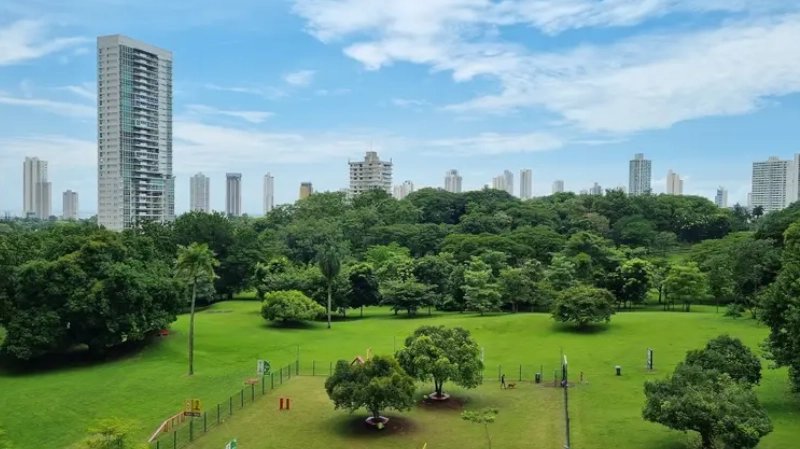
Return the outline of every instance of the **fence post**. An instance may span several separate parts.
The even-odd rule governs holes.
[[[502,376],[502,365],[498,365],[498,375],[497,379],[500,380]]]
[[[288,377],[290,380],[291,376],[291,364],[287,366],[287,371]]]
[[[280,380],[280,384],[282,384],[283,378],[283,371],[281,367],[280,372],[280,377],[279,375],[280,379],[278,380]]]
[[[240,408],[242,408],[244,403],[243,387],[240,391]]]
[[[315,376],[315,361],[312,361],[312,376]]]
[[[203,432],[206,433],[207,431],[207,412],[204,412],[203,415]]]
[[[265,377],[262,376],[261,383],[261,387],[262,395],[266,394],[265,393]]]
[[[220,421],[220,405],[218,402],[217,407],[217,425],[219,425]]]
[[[177,431],[173,431],[173,449],[177,449]]]
[[[332,376],[332,361],[330,361],[329,364],[329,375]]]
[[[251,401],[254,401],[254,386],[253,384],[249,385],[251,386]]]
[[[156,440],[156,449],[160,449],[160,439],[158,440]]]
[[[295,374],[297,377],[299,374],[299,358],[295,363],[296,367]]]
[[[194,424],[193,426],[194,419],[190,419],[189,426],[189,440],[190,442],[193,441],[193,430]]]
[[[520,365],[519,370],[519,380],[521,383],[522,379],[522,365]]]
[[[274,373],[270,373],[271,381],[271,389],[274,389]]]
[[[230,396],[229,399],[229,415],[232,415],[233,408],[232,403],[233,403],[232,396]]]

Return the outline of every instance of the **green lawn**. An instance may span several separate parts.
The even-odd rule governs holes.
[[[80,439],[94,419],[107,416],[127,417],[139,421],[144,439],[168,416],[181,410],[184,398],[201,398],[208,408],[238,392],[244,380],[255,376],[256,359],[267,358],[275,368],[294,361],[300,346],[301,374],[328,370],[329,362],[364,354],[369,347],[373,353],[391,353],[420,324],[442,324],[468,327],[485,351],[488,385],[470,393],[468,405],[493,404],[501,409],[493,431],[500,447],[510,447],[535,422],[536,441],[560,440],[560,401],[554,401],[544,387],[521,383],[519,392],[494,389],[499,365],[510,380],[520,374],[529,379],[542,367],[550,380],[562,350],[568,355],[573,378],[583,371],[586,383],[570,390],[573,446],[581,449],[630,448],[667,449],[680,448],[686,436],[643,421],[639,416],[643,401],[642,383],[648,377],[667,375],[688,349],[700,347],[710,338],[725,332],[739,337],[755,349],[767,332],[750,320],[729,320],[713,313],[713,307],[694,307],[692,313],[650,311],[619,313],[603,331],[584,335],[566,331],[552,323],[548,315],[530,314],[486,316],[442,314],[414,319],[394,316],[385,309],[370,310],[364,318],[334,324],[332,331],[317,323],[309,329],[277,329],[266,325],[259,315],[257,302],[235,301],[221,303],[197,315],[196,376],[186,377],[186,316],[180,317],[171,334],[157,345],[123,361],[24,376],[0,375],[0,422],[18,448],[65,448]],[[322,391],[321,378],[300,377],[292,380],[271,395],[259,400],[195,443],[197,448],[213,447],[232,435],[264,441],[246,448],[270,447],[301,435],[306,440],[298,447],[374,447],[390,449],[429,442],[429,449],[440,447],[481,447],[481,427],[460,421],[455,413],[443,417],[429,411],[414,411],[406,417],[413,431],[384,435],[379,446],[348,432],[346,413],[335,412]],[[777,429],[759,445],[763,449],[792,447],[800,437],[800,400],[788,392],[785,371],[764,370],[764,380],[757,391],[770,412]],[[292,420],[276,411],[275,394],[294,395]],[[646,347],[654,348],[657,373],[647,373],[644,368]],[[444,430],[437,428],[437,419],[453,423]],[[623,377],[614,377],[614,365],[623,366]]]

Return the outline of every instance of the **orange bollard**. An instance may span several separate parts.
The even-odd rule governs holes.
[[[288,398],[286,398],[286,409],[289,410],[290,408],[290,399]]]
[[[279,409],[282,410],[284,409],[284,398],[281,397],[280,400],[280,405]]]

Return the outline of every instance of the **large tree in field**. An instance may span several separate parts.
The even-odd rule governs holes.
[[[189,331],[189,375],[193,375],[194,371],[194,356],[195,306],[198,287],[205,283],[212,282],[216,276],[215,269],[219,264],[213,251],[209,249],[208,245],[204,243],[193,243],[188,246],[179,246],[176,265],[176,276],[191,286],[191,297]]]
[[[708,277],[701,271],[696,263],[691,262],[683,265],[673,265],[663,282],[663,286],[667,293],[667,297],[669,304],[674,305],[675,302],[681,302],[684,311],[689,312],[691,304],[696,301],[706,299],[709,295]]]
[[[415,391],[414,380],[403,370],[395,359],[390,356],[377,355],[362,363],[341,360],[337,363],[334,373],[325,381],[325,388],[336,409],[345,409],[351,413],[363,407],[369,411],[373,423],[379,423],[381,418],[380,412],[390,408],[400,411],[409,410],[413,403],[413,395]]]
[[[433,380],[435,390],[434,395],[439,398],[444,397],[443,385],[447,380],[465,388],[474,388],[481,384],[483,379],[483,364],[480,358],[480,351],[478,345],[471,337],[469,331],[459,327],[449,328],[442,326],[422,326],[406,339],[404,348],[397,351],[396,356],[399,363],[410,375],[422,382]]]
[[[594,322],[610,322],[611,317],[615,312],[613,305],[614,301],[613,295],[607,290],[583,285],[578,285],[567,289],[557,294],[551,312],[553,319],[562,322],[574,322],[581,329]]]
[[[336,278],[339,274],[342,267],[343,251],[339,246],[333,245],[324,245],[317,254],[317,260],[320,271],[326,280],[327,288],[327,328],[331,329],[332,288]]]
[[[748,384],[734,381],[730,376],[715,370],[707,370],[700,366],[681,363],[669,378],[660,380],[650,380],[645,383],[645,392],[646,400],[642,414],[645,420],[661,424],[675,430],[686,431],[694,431],[699,432],[703,449],[715,449],[719,441],[727,447],[743,449],[750,449],[757,446],[761,438],[770,433],[773,429],[769,416]]]
[[[687,364],[700,366],[705,369],[712,369],[728,375],[735,381],[742,381],[748,385],[758,385],[761,378],[761,361],[752,351],[737,338],[726,335],[721,335],[709,341],[703,349],[688,351],[686,358]]]
[[[301,292],[294,290],[288,291],[277,291],[269,292],[264,295],[264,299],[261,310],[261,314],[264,319],[272,321],[280,321],[284,323],[307,321],[312,321],[325,314],[325,308]]]

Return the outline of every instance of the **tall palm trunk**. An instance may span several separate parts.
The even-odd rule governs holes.
[[[327,300],[327,328],[330,329],[331,327],[331,319],[332,297],[332,287],[331,282],[328,283]]]
[[[195,277],[192,288],[192,294],[190,310],[189,337],[189,375],[193,375],[194,369],[193,365],[194,359],[193,351],[194,347],[194,331],[195,309],[196,291],[197,281],[197,277]]]

